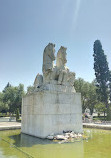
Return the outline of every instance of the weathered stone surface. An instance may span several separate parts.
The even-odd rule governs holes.
[[[68,49],[62,46],[60,48],[57,54],[57,58],[56,65],[54,65],[55,55],[55,44],[49,43],[45,48],[43,54],[43,67],[42,65],[43,76],[41,75],[37,75],[34,82],[34,86],[35,88],[39,86],[40,87],[41,85],[48,84],[56,84],[68,86],[72,86],[72,87],[74,86],[75,74],[74,72],[70,72],[68,68],[66,66],[67,61],[66,57],[67,55],[66,50]]]
[[[53,140],[54,138],[54,136],[50,135],[46,137],[48,138],[47,139]]]
[[[66,52],[67,48],[66,48],[62,46],[61,46],[57,54],[57,57],[56,66],[61,69],[61,68],[67,66],[65,64],[67,63],[66,54],[67,56]]]
[[[79,93],[71,93],[52,91],[44,91],[40,92],[36,92],[28,95],[23,98],[23,104],[24,102],[22,109],[22,132],[27,134],[32,135],[43,138],[46,138],[51,133],[55,133],[55,134],[64,132],[63,131],[63,130],[66,131],[70,130],[81,133],[82,131],[82,120],[81,103],[80,101],[81,97]],[[26,104],[27,102],[27,106]]]
[[[43,76],[39,74],[37,74],[37,75],[34,82],[34,87],[36,88],[40,88],[43,84]]]
[[[38,74],[35,79],[34,84],[34,89],[31,93],[26,95],[23,99],[22,106],[22,132],[31,135],[43,138],[46,138],[51,133],[60,134],[64,131],[73,131],[79,133],[83,132],[82,131],[82,113],[81,100],[81,96],[78,92],[77,94],[74,87],[75,74],[74,72],[70,72],[68,68],[66,66],[67,59],[66,58],[67,52],[66,54],[66,49],[65,47],[61,47],[58,52],[57,55],[57,59],[56,66],[54,66],[55,54],[55,45],[51,43],[50,43],[45,47],[43,55],[43,76]]]
[[[49,43],[45,48],[43,54],[43,64],[42,68],[43,74],[43,79],[44,85],[46,83],[50,83],[52,73],[54,65],[54,63],[53,63],[55,59],[55,48],[54,50],[55,44]]]

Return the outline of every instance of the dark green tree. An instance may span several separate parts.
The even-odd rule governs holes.
[[[0,112],[2,113],[6,113],[8,110],[8,104],[4,103],[3,102],[3,94],[4,93],[0,92]]]
[[[106,55],[104,54],[104,50],[102,49],[102,45],[100,41],[98,40],[97,39],[94,43],[93,51],[94,51],[93,55],[94,59],[94,66],[95,74],[97,83],[96,87],[97,85],[97,93],[99,97],[98,96],[99,101],[104,103],[107,109],[107,119],[110,120],[111,118],[110,118],[111,116],[109,112],[109,106],[108,102],[109,96],[108,90],[109,80],[109,69]]]
[[[16,109],[16,105],[15,102],[17,95],[17,89],[15,87],[11,86],[9,88],[8,86],[5,90],[4,92],[3,90],[3,102],[4,104],[8,104],[10,114],[11,113],[15,113]]]
[[[76,92],[82,93],[81,94],[82,107],[82,111],[84,114],[86,107],[87,109],[87,103],[86,105],[87,99],[88,85],[88,83],[83,80],[85,79],[79,78],[75,80],[74,85]]]
[[[9,109],[7,110],[11,113],[16,113],[16,109],[18,108],[21,113],[22,96],[24,95],[24,85],[20,84],[18,84],[20,85],[16,87],[10,86],[6,87],[8,86],[6,86],[3,91],[3,104],[8,105]]]
[[[10,85],[9,81],[3,91],[5,94],[5,90],[6,91],[8,87],[11,87],[11,83]]]
[[[95,104],[99,101],[97,101],[96,88],[94,80],[92,83],[90,83],[85,81],[81,78],[77,78],[79,79],[76,79],[74,84],[76,91],[77,92],[81,93],[82,108],[82,112],[84,113],[86,108],[88,108],[90,111],[91,116],[93,113]]]
[[[20,113],[21,113],[21,108],[22,102],[22,98],[24,95],[25,94],[24,89],[24,85],[23,84],[19,84],[18,88],[17,86],[16,89],[16,99],[15,100],[16,108],[18,108]]]
[[[18,121],[20,117],[19,114],[19,108],[17,108],[16,111],[16,121]]]
[[[94,82],[90,83],[89,83],[87,95],[88,96],[87,99],[87,103],[86,101],[87,105],[87,108],[90,109],[90,113],[92,116],[95,106],[95,104],[98,102],[96,92],[96,87]]]
[[[95,109],[98,114],[98,116],[102,113],[104,113],[104,121],[105,119],[105,115],[106,109],[105,105],[101,102],[99,102],[95,105]]]
[[[110,74],[109,83],[109,95],[110,105],[111,103],[111,72],[110,70]]]

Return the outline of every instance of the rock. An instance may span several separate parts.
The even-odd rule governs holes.
[[[56,138],[58,140],[66,140],[67,138],[63,135],[57,135]]]
[[[52,135],[50,135],[46,138],[52,140],[54,139],[54,136]]]
[[[65,143],[73,142],[77,141],[77,142],[81,141],[81,138],[84,139],[88,140],[84,137],[85,136],[80,133],[75,134],[74,132],[67,132],[69,133],[65,133],[62,135],[54,135],[54,133],[51,134],[47,137],[48,139],[56,141],[60,144]],[[59,143],[58,141],[59,139],[60,141]]]
[[[74,131],[72,131],[71,134],[74,134]]]
[[[79,137],[82,137],[82,134],[78,134]]]
[[[73,135],[72,138],[76,138],[77,136],[78,135]]]
[[[70,137],[74,138],[74,133],[73,135],[71,132]]]
[[[70,135],[65,135],[65,139],[66,137],[68,140],[69,136]]]

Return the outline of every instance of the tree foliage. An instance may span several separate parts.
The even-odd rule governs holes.
[[[34,86],[31,86],[31,85],[27,87],[27,93],[30,93],[34,91]]]
[[[17,108],[16,111],[16,121],[18,121],[20,117],[19,114],[19,108]]]
[[[0,112],[5,113],[6,113],[6,112],[9,108],[7,103],[3,103],[3,93],[0,92]]]
[[[95,108],[96,112],[101,113],[102,113],[106,112],[106,108],[104,104],[102,102],[98,102],[95,106]]]
[[[95,107],[95,104],[98,102],[96,92],[96,87],[94,82],[93,82],[89,84],[88,88],[88,92],[86,93],[88,93],[87,102],[87,106],[90,110],[90,114],[92,115]]]
[[[106,106],[107,110],[107,119],[111,119],[111,114],[109,112],[109,103],[108,105],[109,101],[108,103],[109,99],[109,81],[110,76],[108,64],[106,56],[104,53],[104,50],[102,49],[102,45],[100,41],[98,40],[97,39],[94,43],[93,51],[95,52],[93,53],[94,59],[94,67],[95,73],[97,84],[96,83],[97,88],[97,92],[99,101],[103,103]]]
[[[21,113],[22,96],[23,96],[25,92],[24,91],[24,85],[22,84],[18,84],[20,85],[15,87],[13,86],[8,83],[4,89],[3,92],[0,93],[0,111],[2,112],[4,109],[6,112],[15,113],[17,108],[18,108]]]
[[[23,84],[19,84],[18,88],[17,86],[16,89],[16,99],[15,97],[16,108],[18,108],[21,113],[22,98],[24,95],[25,94],[24,89],[24,85]]]
[[[93,113],[94,107],[97,102],[96,87],[94,83],[95,82],[90,83],[85,81],[81,78],[79,78],[75,80],[75,84],[74,84],[76,91],[77,92],[81,93],[82,108],[83,113],[84,113],[86,108],[90,109],[91,116]]]
[[[110,105],[111,103],[111,71],[110,71],[109,84],[109,95]]]
[[[86,101],[87,99],[88,85],[88,83],[83,80],[85,79],[79,78],[77,79],[76,79],[74,84],[76,92],[82,93],[81,94],[82,108],[83,113],[87,107]]]
[[[105,103],[107,108],[108,103],[108,92],[109,76],[109,69],[107,59],[105,53],[104,55],[104,50],[102,48],[101,42],[98,40],[97,39],[94,43],[94,49],[93,47],[94,52],[93,57],[94,55],[94,66],[95,74],[97,83],[96,87],[97,85],[97,92],[99,96],[99,99],[100,101]]]

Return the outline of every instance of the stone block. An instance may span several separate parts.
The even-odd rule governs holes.
[[[79,132],[79,133],[83,132],[82,125],[82,114],[81,99],[81,95],[78,93],[65,92],[51,91],[47,91],[45,90],[41,92],[35,92],[25,96],[23,99],[22,104],[22,132],[27,134],[42,138],[45,138],[52,133],[59,134],[60,134],[64,131],[62,130],[67,131],[71,130],[75,132]]]

